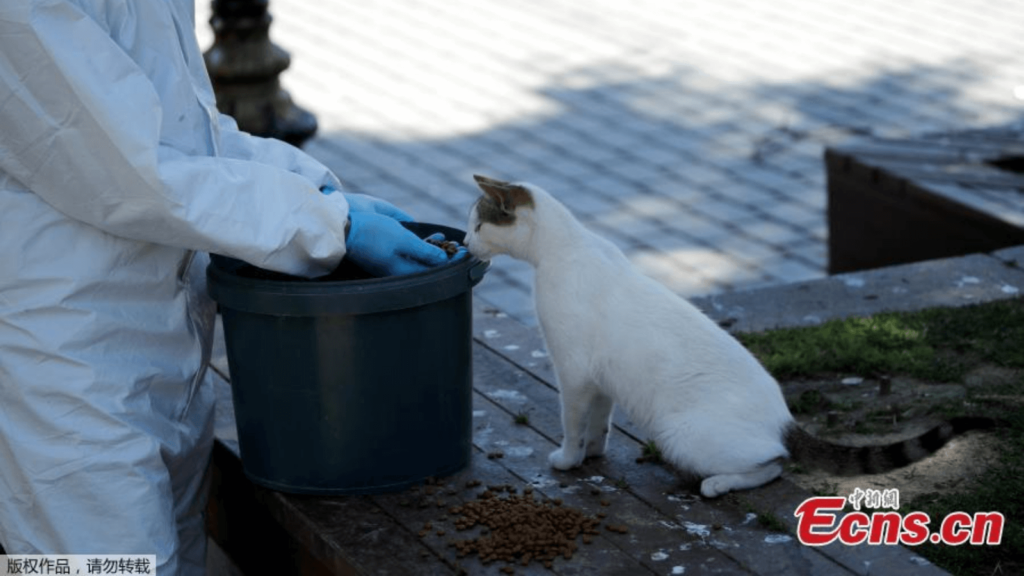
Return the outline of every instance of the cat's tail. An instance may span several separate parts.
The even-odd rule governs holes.
[[[998,420],[986,417],[967,416],[954,418],[933,427],[918,436],[894,443],[880,445],[858,446],[843,445],[827,441],[811,435],[794,422],[784,435],[784,442],[792,460],[806,466],[842,476],[882,473],[911,464],[932,454],[941,448],[952,438],[970,430],[986,429],[1000,425]]]

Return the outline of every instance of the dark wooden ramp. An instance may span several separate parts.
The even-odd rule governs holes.
[[[1014,127],[931,135],[910,139],[867,139],[828,149],[825,154],[828,182],[829,272],[833,274],[919,261],[991,251],[1024,243],[1024,132]]]

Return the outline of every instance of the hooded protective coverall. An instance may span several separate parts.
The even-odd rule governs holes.
[[[320,186],[341,187],[326,167],[287,144],[240,133],[231,119],[219,114],[194,33],[194,0],[3,0],[0,4],[0,542],[9,553],[157,554],[160,575],[203,573],[205,563],[204,478],[212,441],[213,394],[204,366],[209,355],[214,309],[205,292],[205,251],[226,254],[268,269],[307,276],[330,272],[345,254],[346,202],[318,193]]]

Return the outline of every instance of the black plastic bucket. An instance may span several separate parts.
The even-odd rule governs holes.
[[[242,463],[247,476],[255,483],[281,491],[311,494],[369,493],[401,489],[429,477],[450,474],[468,465],[471,449],[472,390],[471,337],[472,289],[482,278],[489,264],[471,257],[414,275],[373,279],[341,274],[351,279],[305,280],[264,271],[234,259],[214,255],[207,271],[209,293],[219,305],[223,321]],[[439,231],[450,240],[463,241],[463,231],[437,225],[417,223],[405,225],[422,238]]]

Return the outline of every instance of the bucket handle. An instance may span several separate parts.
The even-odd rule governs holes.
[[[471,267],[468,272],[469,279],[472,285],[479,283],[490,267],[490,260],[485,260],[479,262]]]

